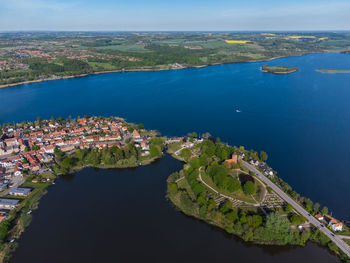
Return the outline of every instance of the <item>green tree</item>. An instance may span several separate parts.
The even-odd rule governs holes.
[[[224,214],[225,214],[231,210],[232,210],[233,206],[232,202],[228,200],[228,201],[225,202],[220,208],[220,212]]]
[[[287,218],[275,212],[276,213],[271,213],[267,215],[266,220],[265,226],[264,237],[266,239],[277,241],[282,243],[285,244],[291,241],[293,237],[293,235],[290,229],[291,224]]]
[[[292,212],[293,208],[291,204],[287,204],[284,210],[286,210],[284,211],[288,214]]]
[[[253,215],[252,218],[252,226],[255,227],[255,228],[260,226],[261,224],[262,226],[263,220],[262,216],[258,215]]]
[[[244,184],[243,188],[243,192],[247,195],[251,195],[254,194],[255,190],[255,186],[253,182],[249,181],[248,181]]]
[[[228,212],[225,216],[227,217],[225,218],[228,218],[231,222],[236,223],[234,222],[238,221],[238,216],[237,212],[233,211]]]
[[[295,215],[293,215],[290,219],[290,220],[293,226],[294,225],[300,225],[304,223],[305,223],[305,218],[301,216]]]
[[[305,201],[305,204],[304,204],[307,211],[310,212],[311,212],[313,207],[313,203],[308,197]]]
[[[69,173],[70,171],[73,167],[74,162],[72,158],[67,157],[65,158],[64,158],[61,164],[61,167],[65,173]]]
[[[264,162],[268,159],[268,156],[266,152],[265,151],[261,151],[260,154],[260,160]]]
[[[321,211],[321,212],[323,215],[327,215],[328,213],[328,208],[325,206],[324,206]]]
[[[186,148],[182,150],[180,154],[180,156],[184,158],[186,161],[189,157],[190,159],[191,154],[192,154],[190,149]]]
[[[208,202],[208,210],[210,211],[216,208],[216,204],[214,200],[213,199],[209,199]]]
[[[320,206],[320,204],[318,203],[314,203],[313,208],[313,213],[315,213],[315,214],[319,212]]]
[[[188,136],[192,138],[197,138],[198,136],[196,132],[191,132],[193,133],[189,133]]]
[[[247,219],[246,215],[241,215],[240,219],[239,219],[241,224],[246,224],[248,220]]]
[[[34,145],[32,148],[33,151],[36,151],[40,149],[41,148],[37,145]]]
[[[150,153],[152,157],[158,156],[160,154],[159,149],[155,146],[151,145],[150,148]]]

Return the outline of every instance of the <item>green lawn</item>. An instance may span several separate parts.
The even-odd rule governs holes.
[[[168,145],[168,153],[172,154],[173,153],[174,153],[181,148],[182,142],[175,142],[177,143],[172,143]]]

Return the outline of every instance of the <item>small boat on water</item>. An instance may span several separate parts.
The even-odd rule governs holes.
[[[237,109],[236,108],[236,113],[240,113],[241,111]]]

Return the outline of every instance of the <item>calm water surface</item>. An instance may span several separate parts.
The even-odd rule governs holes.
[[[38,115],[43,118],[85,115],[115,115],[125,117],[128,121],[144,123],[147,128],[158,129],[163,135],[184,135],[190,131],[207,132],[233,145],[242,145],[259,151],[264,149],[269,155],[268,163],[298,192],[329,207],[334,216],[350,220],[350,176],[349,172],[350,154],[350,74],[325,74],[314,71],[319,68],[350,69],[350,55],[328,53],[326,54],[311,54],[299,57],[283,58],[267,62],[271,65],[299,66],[300,71],[289,75],[273,75],[260,72],[258,68],[266,62],[225,65],[196,69],[190,69],[156,72],[136,72],[94,75],[89,77],[45,82],[19,86],[0,90],[0,122],[17,122],[25,120],[35,120]],[[77,194],[77,208],[86,206],[98,225],[107,226],[100,214],[102,210],[85,202],[85,196]],[[56,216],[65,222],[79,216],[83,212],[67,214],[64,204],[58,214],[50,217],[50,223]],[[178,214],[176,218],[183,218],[194,230],[198,227],[207,233],[211,233],[206,226]],[[200,237],[190,230],[184,238],[197,240],[187,249],[202,248]],[[135,242],[141,238],[137,234],[137,229],[145,227],[135,223],[129,226],[135,235],[129,238]],[[287,258],[288,254],[297,255],[315,247],[311,245],[304,249],[294,250],[280,254]],[[33,221],[33,226],[45,210],[43,202]],[[86,235],[95,235],[95,228],[86,224]],[[232,242],[226,244],[234,249],[240,250],[240,243]],[[224,237],[214,231],[209,238],[216,240]],[[91,244],[98,246],[103,241],[93,239]],[[100,193],[95,198],[101,202],[105,201]],[[54,190],[64,194],[68,186],[64,185],[62,190]],[[170,249],[184,249],[183,243]],[[94,177],[111,171],[99,171]],[[84,190],[79,187],[74,187],[77,193]],[[137,251],[143,248],[134,243]],[[44,234],[38,227],[36,234]],[[159,210],[158,216],[162,217],[163,210]],[[137,195],[138,200],[142,200],[143,196]],[[240,109],[242,113],[236,113],[235,109]],[[135,182],[138,188],[144,186]],[[116,192],[119,181],[114,186]],[[152,239],[157,238],[157,234],[153,234]],[[80,172],[90,174],[89,170]],[[115,197],[114,202],[122,200]],[[255,246],[253,250],[262,251]],[[92,220],[89,214],[87,222]],[[67,181],[60,181],[60,186]],[[163,202],[164,195],[159,195]],[[30,226],[28,232],[35,227]],[[23,239],[28,238],[25,233]]]
[[[115,169],[107,170],[86,169],[70,177],[65,177],[58,180],[56,185],[50,188],[48,194],[41,200],[39,210],[33,211],[33,222],[23,235],[19,242],[19,246],[12,259],[12,263],[29,262],[41,263],[82,262],[88,263],[103,262],[244,262],[321,262],[339,262],[334,256],[330,255],[328,251],[313,244],[308,244],[306,248],[296,247],[261,247],[247,244],[219,230],[200,221],[188,217],[177,211],[170,202],[165,199],[166,185],[166,179],[170,173],[181,169],[183,164],[169,156],[165,156],[162,160],[150,165],[136,169],[120,170]]]

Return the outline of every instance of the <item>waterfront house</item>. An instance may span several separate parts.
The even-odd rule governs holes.
[[[339,222],[334,219],[331,219],[330,223],[329,221],[329,226],[331,227],[333,231],[337,232],[338,231],[342,231],[343,229],[343,224]]]
[[[252,158],[252,159],[249,160],[249,163],[255,166],[258,166],[259,165],[259,161]]]
[[[18,196],[28,196],[32,190],[31,188],[14,188],[9,191],[9,195]]]
[[[320,221],[322,221],[324,218],[322,215],[318,214],[314,216]]]
[[[20,200],[10,199],[5,199],[1,198],[0,201],[0,209],[4,209],[11,210],[13,209],[18,205],[19,201]]]

